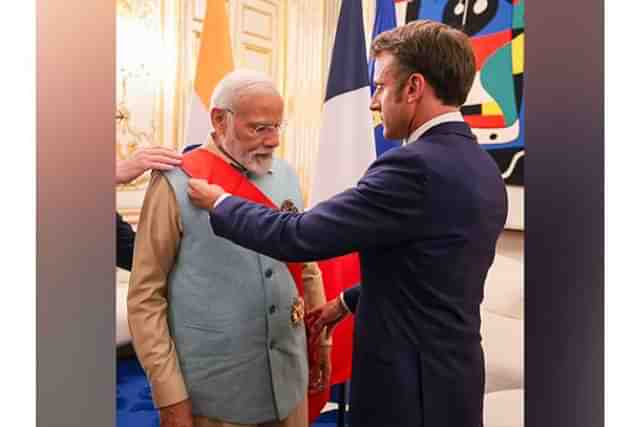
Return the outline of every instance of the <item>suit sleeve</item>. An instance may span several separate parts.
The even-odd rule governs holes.
[[[421,228],[420,223],[425,220],[425,210],[427,202],[426,178],[417,158],[409,156],[404,149],[402,154],[391,153],[382,157],[375,162],[356,186],[330,199],[303,213],[282,213],[234,196],[228,197],[210,211],[210,220],[214,233],[247,248],[284,261],[297,261],[320,260],[366,249],[398,246],[415,239]]]
[[[125,222],[120,214],[116,213],[116,263],[117,267],[131,271],[134,248],[135,233],[129,223]]]
[[[348,289],[343,292],[343,300],[345,304],[348,308],[351,313],[355,313],[359,299],[361,286],[355,286]]]

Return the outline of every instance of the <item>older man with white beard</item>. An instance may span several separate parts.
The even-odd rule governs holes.
[[[184,155],[181,169],[155,173],[148,187],[139,222],[128,300],[129,320],[134,347],[151,385],[153,399],[160,412],[161,427],[229,427],[236,426],[303,427],[307,425],[307,389],[309,378],[303,302],[299,295],[304,293],[307,306],[321,305],[325,300],[320,273],[315,263],[287,264],[242,248],[212,234],[208,214],[192,205],[187,194],[189,177],[200,178],[220,185],[229,191],[272,207],[302,208],[302,199],[297,177],[290,166],[273,156],[283,125],[283,100],[267,76],[257,72],[235,71],[226,76],[217,86],[212,96],[210,114],[213,131],[203,146]],[[311,387],[328,387],[330,366],[328,341],[319,349],[311,370]]]

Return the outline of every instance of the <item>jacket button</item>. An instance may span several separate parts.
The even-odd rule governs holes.
[[[269,347],[273,350],[274,349],[276,345],[274,340],[273,339],[270,343]]]
[[[273,274],[273,273],[272,269],[267,269],[265,272],[266,279],[267,278],[271,278]]]
[[[275,305],[271,305],[269,308],[269,312],[270,314],[274,314],[276,311],[276,307]]]

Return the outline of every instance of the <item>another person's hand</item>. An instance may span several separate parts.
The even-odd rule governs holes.
[[[324,329],[326,326],[326,339],[330,338],[336,326],[349,312],[343,306],[339,298],[336,298],[311,311],[307,315],[307,320],[311,336],[311,342],[315,344],[319,340]]]
[[[159,409],[160,417],[160,427],[193,427],[194,425],[192,411],[192,407],[190,399],[188,399],[181,402],[165,407]]]
[[[159,146],[142,147],[135,151],[132,157],[129,159],[117,161],[116,168],[116,184],[125,184],[137,178],[149,169],[162,170],[169,170],[176,166],[180,165],[182,160],[182,155],[168,148]]]
[[[312,363],[310,367],[309,390],[310,393],[317,393],[328,389],[330,385],[331,369],[332,369],[331,358],[331,345],[322,344],[316,347],[317,355]]]
[[[208,184],[207,180],[199,179],[189,179],[188,188],[187,192],[193,204],[200,208],[208,210],[212,208],[215,201],[225,192],[222,187],[214,184]]]

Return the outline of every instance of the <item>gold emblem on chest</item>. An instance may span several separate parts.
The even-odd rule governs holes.
[[[303,323],[304,315],[304,300],[299,297],[294,297],[293,302],[291,308],[291,321],[294,326],[298,326]]]

